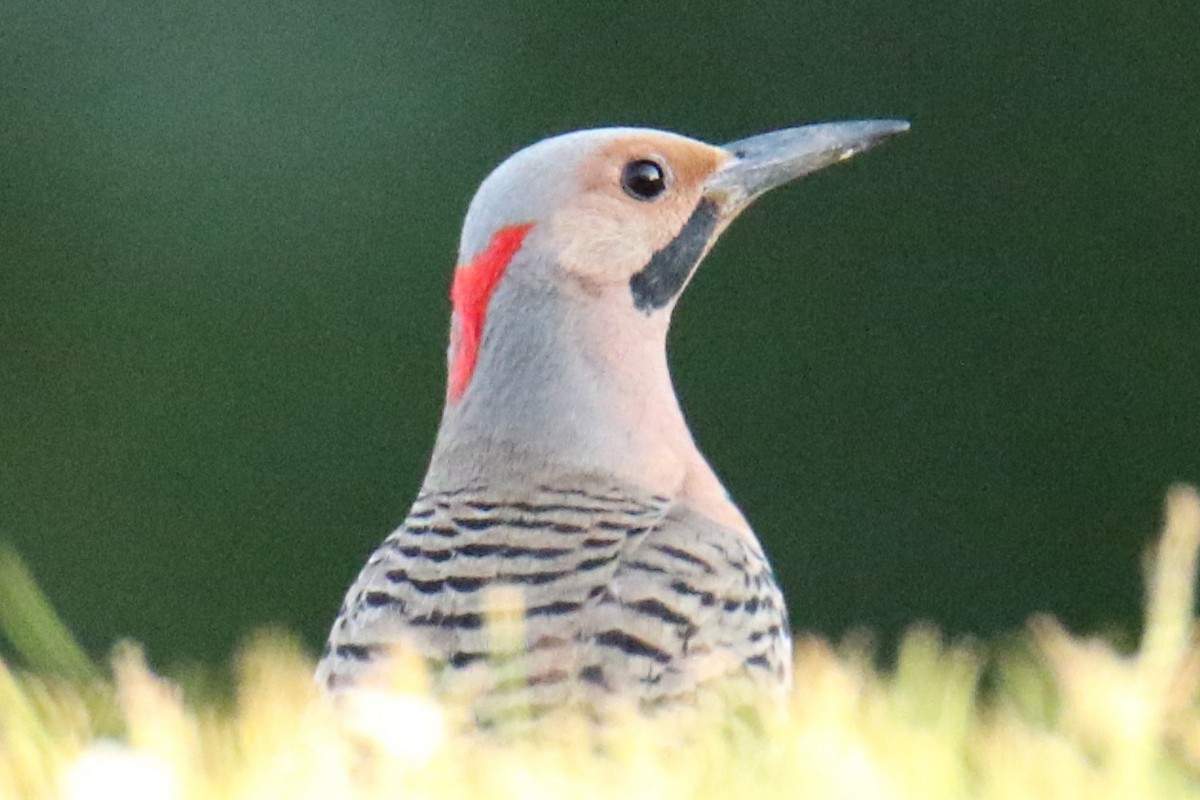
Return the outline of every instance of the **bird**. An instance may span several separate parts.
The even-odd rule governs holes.
[[[370,684],[398,647],[423,659],[442,693],[470,688],[481,721],[569,708],[598,709],[617,703],[646,712],[685,705],[735,686],[772,699],[786,695],[792,679],[792,634],[784,598],[759,539],[698,447],[681,410],[668,368],[667,335],[674,307],[706,254],[733,219],[764,192],[860,153],[910,128],[902,119],[816,123],[778,130],[717,146],[670,132],[630,127],[588,129],[552,136],[516,152],[487,175],[467,208],[450,292],[451,314],[444,408],[426,475],[406,519],[372,554],[346,593],[317,668],[316,681],[335,695]]]

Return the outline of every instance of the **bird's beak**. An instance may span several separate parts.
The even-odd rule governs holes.
[[[909,130],[909,122],[901,120],[867,120],[817,124],[779,130],[728,143],[722,147],[732,158],[709,177],[704,186],[704,196],[717,204],[724,219],[730,219],[766,191],[844,160],[876,146],[891,137]]]

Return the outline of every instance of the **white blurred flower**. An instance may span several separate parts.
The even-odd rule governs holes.
[[[137,751],[112,741],[101,740],[89,746],[64,771],[61,788],[62,800],[110,800],[115,797],[124,800],[171,800],[180,796],[180,781],[174,770],[167,762],[153,755]]]
[[[831,729],[808,731],[797,737],[797,750],[804,755],[803,762],[808,768],[807,776],[814,779],[813,792],[821,795],[823,788],[829,797],[870,798],[881,800],[893,800],[900,796],[898,790],[892,786],[880,766],[864,744],[855,736]]]
[[[344,698],[348,723],[355,732],[368,738],[390,757],[413,765],[427,763],[442,746],[446,737],[446,723],[442,709],[430,698],[411,693],[362,688],[348,693]]]

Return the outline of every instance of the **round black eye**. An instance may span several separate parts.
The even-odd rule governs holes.
[[[637,200],[648,201],[655,199],[666,189],[666,178],[663,168],[654,161],[642,159],[629,162],[623,169],[621,180],[622,186],[626,193]]]

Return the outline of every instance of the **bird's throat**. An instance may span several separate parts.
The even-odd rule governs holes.
[[[551,262],[542,262],[536,250],[519,250],[524,230],[502,236],[498,234],[478,258],[459,270],[454,283],[455,321],[451,345],[449,394],[423,491],[453,491],[468,485],[492,485],[498,482],[536,483],[556,475],[585,474],[614,480],[658,496],[687,501],[708,517],[736,529],[749,529],[695,444],[671,384],[665,349],[668,316],[645,316],[630,307],[627,286],[613,285],[611,298],[587,298],[562,291],[543,278],[559,269]],[[514,257],[521,261],[505,274]]]

